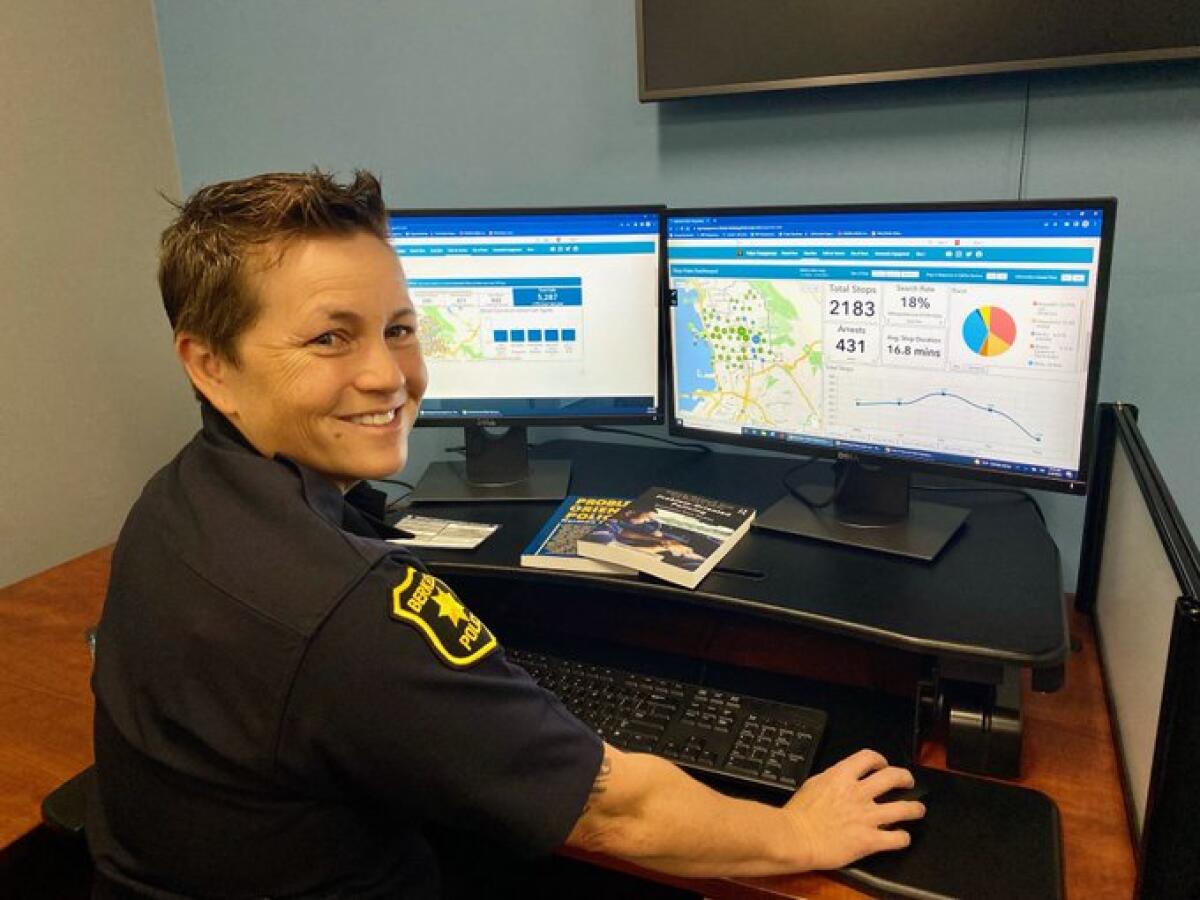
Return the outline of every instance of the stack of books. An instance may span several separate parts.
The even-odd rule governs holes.
[[[633,501],[611,498],[568,497],[522,554],[521,563],[526,566],[617,574],[643,572],[688,588],[695,588],[748,530],[755,516],[755,509],[662,487],[652,487]]]

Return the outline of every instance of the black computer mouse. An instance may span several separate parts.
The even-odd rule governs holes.
[[[888,791],[876,798],[877,803],[883,803],[914,800],[923,802],[930,792],[928,786],[918,781],[910,788],[899,788]]]
[[[888,791],[876,798],[876,802],[881,804],[891,802],[912,800],[925,802],[930,792],[929,786],[919,781],[911,788],[899,788]],[[882,826],[884,830],[904,829],[910,833],[915,841],[924,827],[924,818],[913,820],[905,820]]]

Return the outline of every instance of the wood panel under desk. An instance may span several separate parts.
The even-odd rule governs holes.
[[[0,853],[39,825],[41,798],[92,761],[90,663],[82,632],[98,619],[108,578],[112,548],[103,548],[0,590],[0,764]],[[1067,892],[1071,898],[1128,898],[1134,885],[1133,852],[1125,817],[1115,755],[1090,620],[1075,615],[1071,626],[1081,648],[1069,655],[1065,688],[1052,695],[1035,694],[1024,684],[1026,740],[1023,785],[1043,791],[1056,801],[1062,815]],[[808,874],[764,879],[672,881],[715,898],[734,900],[787,897],[834,898],[856,897],[862,894],[828,876]],[[729,633],[716,637],[705,635],[710,651],[742,664],[758,644],[753,633]],[[886,657],[866,669],[876,688],[897,678],[904,665]],[[936,767],[944,766],[944,754],[937,745],[925,746],[920,763]],[[632,871],[632,867],[606,858],[601,864]],[[853,660],[843,666],[848,673],[857,663]]]
[[[98,622],[107,585],[113,548],[106,546],[0,590],[0,854],[39,825],[41,800],[51,791],[92,763],[92,696],[90,688],[91,656],[85,641],[85,630]]]

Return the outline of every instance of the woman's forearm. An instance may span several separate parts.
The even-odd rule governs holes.
[[[567,841],[571,846],[624,859],[657,871],[691,877],[768,875],[844,865],[868,853],[907,846],[909,836],[902,830],[884,830],[888,826],[925,814],[920,803],[879,803],[875,800],[890,788],[912,786],[912,777],[906,771],[889,767],[880,755],[865,750],[814,777],[782,808],[725,796],[703,785],[666,760],[643,754],[624,753],[606,745],[604,761],[585,809]]]

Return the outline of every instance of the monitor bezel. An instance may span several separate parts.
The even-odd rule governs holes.
[[[666,298],[663,305],[667,387],[668,429],[671,435],[688,439],[783,453],[791,456],[810,457],[895,466],[908,471],[935,474],[1078,495],[1086,494],[1094,458],[1097,402],[1117,205],[1116,197],[845,204],[698,207],[668,209],[662,221],[667,237],[663,247],[666,258],[664,273]],[[1069,209],[1095,207],[1103,212],[1084,406],[1078,477],[1072,480],[936,461],[915,460],[861,450],[710,431],[680,424],[675,389],[675,355],[669,253],[671,219],[702,216],[804,215],[808,214],[1003,211],[1029,209]]]
[[[427,208],[415,209],[387,208],[389,248],[395,250],[390,243],[392,216],[414,218],[448,216],[481,217],[496,216],[648,213],[658,215],[657,293],[655,322],[658,332],[656,368],[657,409],[654,413],[643,414],[588,416],[581,415],[511,416],[451,416],[428,418],[419,413],[415,424],[419,427],[463,427],[471,425],[487,427],[565,427],[595,425],[642,425],[663,424],[666,420],[667,403],[666,384],[667,353],[665,327],[668,320],[666,314],[666,206],[662,204],[622,204],[616,205],[509,207]]]

